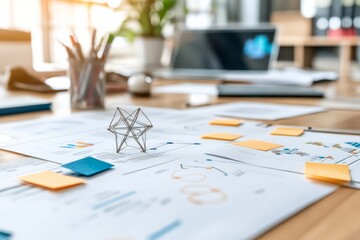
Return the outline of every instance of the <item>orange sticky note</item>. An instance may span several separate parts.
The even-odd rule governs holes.
[[[20,177],[21,180],[27,183],[29,183],[35,185],[53,190],[58,190],[66,188],[85,183],[85,180],[79,178],[67,176],[50,171],[45,171],[39,173],[23,176]]]
[[[214,125],[231,126],[237,126],[241,125],[243,121],[238,119],[215,119],[209,122],[210,125]]]
[[[313,179],[324,181],[339,183],[342,183],[351,181],[349,166],[344,164],[330,164],[314,162],[306,162],[305,165],[305,173],[306,177]]]
[[[232,141],[237,139],[243,136],[238,134],[222,133],[210,133],[208,134],[202,135],[201,138],[208,139],[223,140]]]
[[[304,132],[304,130],[303,129],[293,128],[277,128],[269,134],[273,135],[288,136],[301,136]]]
[[[281,147],[284,145],[282,145],[277,144],[268,142],[256,140],[248,140],[243,142],[239,142],[233,143],[236,145],[245,147],[258,150],[266,151]]]

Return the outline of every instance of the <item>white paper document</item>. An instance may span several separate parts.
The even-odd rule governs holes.
[[[12,240],[33,239],[42,240],[85,239],[89,240],[134,239],[247,239],[256,237],[301,209],[333,192],[336,188],[332,186],[313,183],[299,176],[235,163],[214,157],[210,158],[200,154],[174,161],[131,174],[122,175],[117,168],[95,177],[87,178],[87,184],[75,188],[58,192],[52,192],[26,185],[0,192],[0,228],[12,233]]]
[[[281,145],[283,146],[269,151],[261,151],[232,144],[228,144],[209,151],[208,154],[219,156],[258,166],[304,174],[305,161],[337,164],[345,164],[349,165],[351,178],[351,186],[358,188],[360,187],[360,145],[359,136],[355,135],[347,135],[324,133],[306,132],[300,137],[273,136],[269,133],[275,129],[275,127],[258,128],[258,133],[242,137],[241,141],[250,140],[257,140],[269,142]]]
[[[142,107],[154,126],[146,135],[146,152],[142,152],[133,142],[120,153],[116,153],[115,136],[107,130],[115,110],[79,113],[74,116],[11,123],[0,126],[0,130],[13,138],[2,143],[0,148],[53,162],[44,164],[39,160],[29,159],[29,165],[22,163],[5,166],[1,169],[14,169],[25,174],[49,169],[64,174],[71,174],[70,170],[59,167],[59,165],[90,156],[114,164],[113,169],[86,179],[87,184],[59,192],[53,192],[23,184],[9,172],[3,177],[14,186],[0,188],[0,217],[0,229],[13,233],[13,239],[146,239],[245,239],[254,238],[302,209],[336,190],[336,186],[311,182],[302,175],[305,161],[314,161],[349,164],[354,182],[360,179],[360,143],[355,136],[306,132],[302,137],[286,137],[269,135],[274,128],[256,121],[244,121],[238,127],[208,125],[220,110],[236,113],[240,104],[227,104],[213,107],[186,111]],[[236,141],[256,139],[280,144],[284,147],[265,152],[234,146],[232,141],[221,141],[201,138],[202,134],[215,133],[235,133],[242,137]],[[135,110],[135,106],[123,106],[129,112]]]
[[[23,175],[30,174],[34,172],[49,170],[54,170],[59,168],[60,164],[55,163],[34,158],[28,157],[24,157],[20,156],[11,161],[0,164],[0,193],[5,190],[19,187],[18,177]]]
[[[53,119],[47,124],[39,125],[38,129],[42,131],[47,131],[48,134],[32,134],[37,128],[26,128],[23,126],[31,126],[35,125],[36,119],[32,122],[27,121],[22,123],[17,123],[15,128],[11,123],[6,126],[9,130],[8,134],[13,135],[16,139],[2,143],[3,149],[62,164],[77,160],[86,157],[91,156],[110,163],[123,165],[122,171],[131,171],[146,167],[176,159],[182,156],[205,152],[207,148],[211,148],[222,143],[200,139],[202,132],[212,129],[207,125],[209,120],[207,116],[193,116],[179,111],[144,108],[145,113],[150,117],[154,127],[147,133],[146,140],[147,151],[143,153],[134,141],[125,151],[116,154],[116,145],[115,136],[107,129],[115,111],[97,112],[92,112],[86,113],[76,116],[76,121],[82,122],[83,126],[79,127],[75,124],[74,126],[70,126],[65,120],[63,126],[59,120]],[[64,131],[53,130],[54,122],[58,123],[57,128],[64,128]],[[20,128],[27,133],[22,132],[26,137],[20,138],[21,132],[16,130]],[[230,127],[221,127],[217,130],[226,131]]]
[[[221,104],[218,105],[200,108],[195,109],[185,110],[189,113],[196,114],[206,114],[210,116],[213,115],[229,117],[238,118],[242,118],[264,120],[276,120],[283,119],[305,115],[317,113],[325,111],[325,108],[314,106],[291,105],[279,104],[260,103],[250,102],[241,102],[237,103]]]
[[[206,84],[186,83],[182,83],[180,84],[175,84],[155,87],[152,91],[154,93],[178,94],[197,94],[214,95],[218,95],[218,92],[216,84]]]
[[[56,163],[45,161],[39,159],[27,157],[19,157],[18,159],[0,164],[0,181],[12,179],[19,176],[38,171],[45,170],[53,169],[59,167],[60,165]]]
[[[46,136],[50,137],[53,135],[63,135],[67,133],[72,133],[75,131],[79,131],[83,129],[88,129],[92,126],[98,124],[102,124],[106,125],[106,122],[101,123],[96,117],[100,113],[96,114],[91,112],[85,112],[87,113],[73,114],[68,116],[54,117],[47,117],[36,119],[21,121],[6,123],[0,125],[0,144],[10,140],[21,139],[27,137],[37,138],[41,136]],[[100,115],[104,115],[105,112],[100,114]]]
[[[314,83],[323,80],[335,81],[339,78],[336,72],[328,71],[312,71],[295,68],[288,68],[283,70],[273,69],[263,73],[229,73],[225,74],[223,80],[234,81],[241,81],[253,83],[257,83],[273,85],[283,85],[306,86],[310,86]]]
[[[17,140],[27,138],[37,139],[42,137],[49,138],[53,136],[65,136],[67,133],[72,134],[96,128],[106,129],[108,126],[114,114],[116,107],[107,111],[89,111],[70,114],[71,115],[46,117],[36,119],[6,123],[0,125],[0,144],[12,140]],[[177,110],[166,109],[162,109],[147,107],[147,111],[151,114],[161,119],[166,115],[176,114]],[[122,108],[130,112],[137,108],[137,106],[131,106],[123,105]]]

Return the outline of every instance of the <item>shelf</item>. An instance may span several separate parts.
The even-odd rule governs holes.
[[[313,53],[313,49],[319,47],[335,47],[339,48],[339,67],[338,71],[341,78],[345,79],[349,79],[350,73],[350,67],[352,59],[352,48],[356,47],[360,45],[360,37],[331,37],[333,38],[326,37],[310,36],[306,37],[300,36],[280,36],[277,40],[279,47],[294,47],[294,63],[296,67],[303,68],[312,68]]]

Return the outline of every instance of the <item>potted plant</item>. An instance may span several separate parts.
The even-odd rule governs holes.
[[[135,47],[140,63],[145,66],[154,65],[159,65],[161,58],[164,44],[163,29],[166,24],[173,21],[174,17],[172,10],[176,4],[176,0],[126,0],[124,3],[126,4],[128,11],[128,15],[116,33],[116,35],[125,37],[130,41],[135,43]]]

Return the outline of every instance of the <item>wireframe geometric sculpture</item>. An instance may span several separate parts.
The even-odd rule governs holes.
[[[125,148],[129,146],[131,147],[135,147],[139,146],[143,152],[146,152],[146,134],[153,126],[149,119],[140,108],[137,109],[130,114],[126,111],[120,108],[117,108],[109,126],[108,130],[115,135],[116,145],[116,152],[118,153]],[[121,140],[117,138],[122,138]]]

